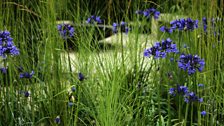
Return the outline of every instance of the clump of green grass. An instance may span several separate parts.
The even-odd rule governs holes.
[[[9,56],[5,59],[1,61],[3,67],[8,67],[7,73],[0,72],[0,125],[104,125],[108,126],[131,125],[157,125],[161,126],[170,125],[198,125],[207,126],[224,124],[223,119],[223,85],[224,81],[222,72],[224,63],[223,58],[223,21],[222,17],[223,13],[222,0],[200,1],[171,2],[167,1],[160,3],[156,3],[152,1],[146,2],[143,7],[141,0],[135,2],[125,1],[126,5],[122,8],[118,6],[119,2],[110,1],[106,7],[98,6],[100,9],[93,13],[92,8],[88,5],[81,1],[75,1],[74,7],[71,0],[61,1],[56,1],[50,0],[30,2],[24,0],[16,2],[0,2],[0,30],[9,30],[14,43],[21,53],[17,56]],[[145,29],[149,29],[153,32],[150,23],[152,19],[147,19],[142,15],[135,15],[136,10],[143,10],[154,7],[162,13],[172,13],[192,18],[194,20],[198,19],[198,28],[193,30],[187,31],[185,26],[183,31],[175,31],[171,34],[158,31],[158,36],[153,36]],[[106,47],[101,48],[99,42],[99,38],[103,38],[108,33],[100,28],[98,24],[89,25],[85,24],[86,19],[91,15],[100,15],[106,13],[111,16],[102,16],[105,22],[102,26],[105,25],[112,29],[112,22],[126,21],[131,29],[128,34],[116,34],[115,46],[110,49]],[[173,53],[167,54],[165,58],[154,59],[152,55],[151,58],[143,57],[144,50],[153,46],[152,39],[164,40],[170,37],[177,46],[179,54]],[[205,61],[205,67],[201,72],[197,71],[189,75],[187,71],[181,70],[178,66],[179,57],[181,53],[197,55]],[[57,25],[58,19],[63,20],[73,20],[74,32],[74,37],[64,40],[60,35],[57,29]],[[194,92],[199,98],[203,98],[203,102],[187,102],[183,99],[191,96],[180,95],[176,92],[175,98],[169,88],[176,88],[177,85],[183,86],[187,86],[189,92]],[[67,49],[67,41],[76,46],[73,51]],[[207,20],[207,28],[205,32],[203,21],[204,16]],[[157,24],[163,26],[162,21]],[[204,83],[203,87],[197,86]],[[167,4],[173,6],[168,8]],[[120,16],[121,12],[125,15]],[[114,13],[118,10],[122,11]]]

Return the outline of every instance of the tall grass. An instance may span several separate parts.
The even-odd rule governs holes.
[[[223,75],[224,56],[223,31],[224,27],[223,22],[223,0],[213,0],[207,1],[201,0],[195,1],[191,0],[181,1],[157,1],[157,3],[152,1],[110,1],[104,2],[97,0],[92,2],[92,6],[86,2],[81,0],[74,1],[70,0],[63,1],[59,0],[28,1],[24,0],[15,0],[14,2],[4,1],[0,1],[0,30],[9,30],[15,45],[20,49],[20,56],[9,56],[5,59],[1,59],[1,67],[8,67],[7,74],[0,73],[0,125],[63,125],[67,126],[74,125],[91,125],[114,126],[132,125],[141,126],[192,125],[207,126],[224,125],[223,105],[224,103],[223,95],[224,73]],[[199,28],[193,31],[175,32],[171,34],[159,32],[158,36],[154,36],[150,35],[150,21],[147,20],[135,14],[135,10],[150,8],[155,7],[162,13],[171,13],[181,15],[199,20]],[[190,54],[196,54],[205,60],[205,67],[202,72],[197,72],[192,75],[188,75],[187,72],[179,69],[175,60],[179,60],[179,54],[170,54],[164,59],[158,59],[143,57],[144,49],[153,45],[152,41],[156,39],[160,41],[169,37],[177,44],[179,51]],[[131,26],[131,30],[127,35],[119,33],[115,35],[118,40],[110,46],[106,46],[106,41],[100,41],[104,43],[103,49],[99,43],[99,38],[104,38],[107,33],[99,27],[95,26],[82,26],[87,18],[92,14],[99,15],[105,20],[105,25],[112,25],[113,22],[127,21]],[[188,86],[189,90],[193,91],[205,100],[201,103],[185,103],[181,96],[171,96],[168,89],[178,84]],[[70,20],[74,22],[75,30],[75,37],[66,41],[63,40],[57,30],[57,24],[58,20]],[[30,72],[33,70],[35,73],[32,78],[28,79],[19,77],[22,72]],[[207,33],[204,32],[201,24],[203,16],[208,18]],[[73,51],[68,49],[67,41],[76,45]],[[214,28],[211,21],[213,17],[222,19],[216,22]],[[82,80],[79,79],[78,73],[82,73],[86,79]],[[60,124],[56,123],[55,118],[60,118]],[[207,112],[206,116],[201,115],[202,110]],[[203,88],[196,86],[200,83],[204,84]],[[18,71],[18,67],[23,67],[23,71]],[[30,93],[28,97],[24,96],[27,91]],[[162,22],[158,22],[159,26],[165,25]],[[174,62],[170,62],[170,58],[174,58]],[[189,48],[183,48],[185,43]],[[75,91],[70,90],[75,86]]]

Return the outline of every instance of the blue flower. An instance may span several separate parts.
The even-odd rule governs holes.
[[[207,114],[206,111],[202,111],[201,114],[203,116],[205,116]]]
[[[171,53],[171,52],[175,53],[180,52],[177,49],[176,44],[173,44],[171,39],[169,38],[165,39],[167,40],[162,40],[160,44],[160,42],[156,42],[153,47],[149,48],[150,49],[145,49],[144,54],[145,57],[149,57],[154,56],[154,58],[165,58],[167,54],[167,53]]]
[[[125,32],[127,34],[130,30],[130,28],[129,28],[127,23],[123,21],[122,22],[121,20],[120,25],[117,23],[113,23],[112,28],[113,33],[118,33],[118,28],[120,28],[121,32]]]
[[[198,100],[201,104],[203,102],[203,98],[199,98]]]
[[[6,58],[7,56],[7,54],[9,54],[13,56],[18,55],[19,55],[19,51],[17,47],[14,45],[13,40],[10,35],[10,32],[5,30],[6,31],[0,31],[0,56],[3,56],[1,57]]]
[[[205,17],[202,18],[203,28],[206,33],[207,31],[207,18]]]
[[[154,14],[154,19],[158,19],[160,15],[160,12],[159,11],[155,11]]]
[[[192,20],[191,18],[187,18],[187,19],[182,18],[180,19],[174,20],[170,22],[171,28],[171,29],[175,30],[173,29],[179,29],[179,31],[186,30],[190,30],[191,31],[197,28],[198,28],[198,20]]]
[[[75,92],[76,90],[75,86],[72,86],[71,89],[72,92]]]
[[[78,76],[79,81],[83,81],[85,79],[84,75],[80,72],[79,71]]]
[[[192,102],[196,102],[197,101],[201,103],[202,101],[203,103],[203,98],[198,98],[198,96],[195,96],[197,95],[193,92],[188,92],[190,93],[187,93],[184,95],[185,99],[186,104],[187,103]],[[187,102],[186,103],[186,101],[187,101]]]
[[[198,84],[198,87],[204,87],[204,84]]]
[[[170,60],[172,63],[174,60],[174,58],[171,57]]]
[[[0,68],[0,71],[4,74],[8,73],[7,72],[7,68],[3,67],[4,68]]]
[[[154,56],[154,58],[160,58],[161,57],[160,52],[160,48],[156,42],[155,45],[153,47],[146,49],[145,48],[144,55],[145,57],[149,57]]]
[[[198,20],[192,20],[191,18],[187,18],[186,21],[186,26],[187,30],[193,30],[197,28],[198,28]]]
[[[30,96],[30,92],[29,91],[25,91],[23,92],[25,97],[29,97]]]
[[[97,16],[93,15],[89,17],[86,21],[86,23],[90,24],[94,24],[96,21],[97,24],[101,24],[103,22],[100,17],[101,16]]]
[[[200,59],[197,55],[193,55],[189,54],[190,55],[185,54],[181,54],[180,56],[180,60],[178,62],[178,66],[179,68],[185,70],[183,71],[188,71],[189,76],[190,75],[195,73],[197,69],[200,73],[203,70],[205,63],[203,59]]]
[[[113,23],[112,28],[113,33],[117,33],[118,31],[118,24],[117,23]]]
[[[68,106],[71,107],[75,104],[72,102],[68,102]]]
[[[33,74],[34,76],[34,71],[31,71],[31,73],[25,72],[20,74],[20,78],[29,78],[27,79],[32,78]]]
[[[188,87],[186,86],[179,86],[178,84],[177,89],[177,91],[179,94],[183,94],[184,95],[188,93]]]
[[[174,88],[170,88],[169,90],[169,94],[173,96],[177,95],[175,93],[176,89]]]
[[[57,28],[59,32],[62,37],[62,38],[66,40],[66,39],[71,38],[74,36],[75,31],[74,27],[68,24],[60,24],[56,26],[58,27]]]
[[[149,18],[151,18],[149,17],[153,15],[154,19],[158,19],[160,15],[160,12],[153,8],[150,8],[143,11],[141,10],[137,10],[135,13],[140,15],[144,15],[144,17]]]
[[[57,116],[54,121],[55,121],[56,124],[60,124],[61,122],[60,116]]]
[[[183,86],[177,85],[177,87],[175,88],[170,88],[169,90],[169,94],[173,95],[174,97],[177,93],[178,94],[183,96],[188,95],[189,91],[188,92],[188,87],[187,86]]]
[[[172,33],[173,31],[173,29],[171,28],[167,28],[169,27],[162,26],[160,29],[160,31],[165,32]]]
[[[126,26],[127,23],[123,21],[122,20],[120,24],[121,28],[122,26]]]
[[[87,24],[94,24],[96,21],[97,24],[101,24],[103,22],[100,18],[100,16],[97,16],[93,15],[89,17],[86,21]]]
[[[189,99],[185,97],[184,100],[184,102],[189,103]]]

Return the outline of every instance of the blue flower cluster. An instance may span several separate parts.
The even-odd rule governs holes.
[[[136,14],[143,15],[145,16],[143,17],[150,18],[151,15],[155,16],[154,17],[154,19],[158,19],[160,15],[160,12],[158,11],[154,8],[150,8],[143,11],[141,10],[137,10],[136,13]]]
[[[126,33],[127,34],[129,32],[130,28],[129,28],[127,23],[123,21],[121,21],[120,24],[116,23],[113,23],[112,28],[113,33],[118,33],[118,30],[120,26],[121,31]]]
[[[7,67],[4,67],[0,68],[1,73],[6,74],[7,72]]]
[[[203,17],[202,20],[204,31],[205,32],[207,32],[207,21],[206,17]]]
[[[203,103],[203,98],[199,98],[194,92],[191,92],[189,91],[187,86],[183,86],[177,85],[177,87],[175,88],[170,88],[169,90],[169,94],[173,96],[176,96],[177,94],[182,96],[184,97],[184,101],[187,103],[191,102],[195,102],[197,101],[201,103],[202,101]]]
[[[146,49],[145,48],[144,55],[145,57],[149,57],[154,56],[154,58],[165,58],[167,54],[168,53],[172,53],[170,52],[176,53],[180,52],[177,49],[176,44],[173,44],[171,39],[169,38],[165,39],[167,40],[162,40],[160,44],[160,42],[156,42],[153,47]]]
[[[220,28],[217,28],[216,26],[216,22],[224,21],[222,19],[218,18],[213,18],[209,20],[205,17],[202,18],[202,23],[205,34],[206,32],[207,34],[208,26],[209,21],[211,26],[210,28],[214,34],[214,36],[218,37],[218,42],[220,42]]]
[[[96,22],[98,24],[104,23],[103,22],[100,17],[101,16],[97,16],[93,15],[89,17],[86,21],[86,23],[90,24],[94,24]]]
[[[184,70],[189,72],[187,73],[190,75],[195,73],[197,69],[200,73],[203,70],[205,63],[203,59],[199,59],[201,58],[197,55],[186,54],[182,54],[181,53],[180,58],[178,61],[178,66],[179,68]]]
[[[57,28],[60,34],[63,38],[64,39],[72,38],[74,35],[75,31],[74,27],[69,24],[59,24],[58,23]]]
[[[57,116],[54,120],[54,121],[56,124],[60,124],[61,122],[60,116]]]
[[[198,20],[194,20],[190,18],[185,19],[183,18],[175,20],[174,20],[170,22],[170,26],[171,24],[170,28],[168,27],[163,26],[159,29],[163,32],[166,32],[171,33],[176,29],[178,29],[180,31],[185,30],[189,30],[191,31],[197,28],[198,28]]]
[[[28,79],[32,78],[33,74],[34,76],[34,71],[31,71],[31,73],[25,72],[20,74],[20,78],[28,78]]]
[[[3,56],[1,57],[5,58],[7,57],[7,53],[8,54],[15,56],[13,55],[19,55],[19,51],[15,45],[14,46],[13,40],[10,35],[10,32],[5,30],[6,31],[0,31],[0,56]]]
[[[85,76],[80,72],[79,71],[78,76],[79,81],[83,81],[85,78]]]

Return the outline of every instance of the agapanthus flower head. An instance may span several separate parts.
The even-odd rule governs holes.
[[[178,84],[177,89],[177,91],[179,94],[183,94],[184,95],[188,93],[188,87],[186,86],[179,86]]]
[[[126,27],[125,28],[125,32],[127,35],[130,30],[130,28]]]
[[[75,104],[72,102],[68,102],[68,106],[71,107]]]
[[[112,28],[113,33],[118,33],[118,30],[122,31],[120,32],[125,32],[127,34],[130,30],[130,28],[129,28],[127,23],[123,21],[121,21],[120,24],[116,23],[113,23]]]
[[[204,84],[198,84],[198,87],[204,87]]]
[[[149,18],[151,17],[149,16],[153,16],[155,18],[153,19],[158,19],[160,15],[160,12],[154,8],[150,8],[143,11],[141,10],[137,10],[135,13],[140,15],[144,15],[144,17]]]
[[[127,23],[123,21],[122,20],[120,24],[121,28],[122,26],[126,26]]]
[[[85,79],[84,75],[80,72],[79,71],[78,76],[79,81],[83,81]]]
[[[8,54],[13,56],[18,55],[19,55],[19,51],[17,47],[14,45],[13,40],[10,35],[10,32],[5,30],[6,31],[0,31],[0,56],[3,56],[1,57],[6,58]]]
[[[174,88],[170,88],[169,90],[169,94],[173,96],[175,96],[177,94],[175,93],[176,89]]]
[[[188,88],[187,86],[179,85],[175,86],[177,87],[171,88],[169,90],[169,94],[173,96],[176,96],[177,94],[183,96],[187,95],[189,93]]]
[[[186,30],[190,30],[191,31],[197,28],[198,28],[198,20],[194,20],[190,18],[185,19],[183,18],[175,20],[174,20],[170,22],[171,28],[172,30],[179,29],[179,31]]]
[[[207,32],[207,18],[205,17],[203,17],[202,20],[204,32]]]
[[[193,102],[194,101],[199,101],[199,99],[194,92],[190,92],[187,94],[185,94],[185,98],[186,96],[189,100],[189,101]]]
[[[160,26],[160,31],[165,32],[172,33],[173,31],[172,26],[171,28],[165,27],[167,26],[162,26],[161,28]]]
[[[154,14],[154,19],[158,19],[160,15],[160,12],[159,11],[155,11]]]
[[[25,97],[29,97],[30,96],[30,92],[29,91],[25,91],[23,92]]]
[[[71,89],[72,92],[75,92],[76,90],[75,86],[72,86]]]
[[[197,28],[198,28],[198,20],[192,20],[191,18],[187,18],[186,20],[186,24],[187,30],[193,30]]]
[[[57,116],[54,121],[56,124],[60,124],[61,122],[60,116]]]
[[[162,53],[160,53],[160,48],[159,44],[155,43],[156,44],[152,47],[147,49],[145,49],[144,54],[145,57],[149,57],[154,56],[155,59],[162,57],[164,57],[164,52],[162,56]]]
[[[113,33],[117,33],[118,31],[118,26],[120,26],[116,23],[113,23],[112,28]]]
[[[103,22],[100,17],[101,16],[97,16],[93,15],[89,17],[86,21],[86,23],[90,24],[94,24],[95,23],[99,24],[103,23]]]
[[[176,44],[173,44],[171,39],[169,38],[165,39],[167,40],[162,40],[161,45],[162,50],[163,50],[168,53],[172,52],[175,53],[179,52],[177,49]]]
[[[63,24],[65,23],[61,24],[58,24],[57,27],[58,30],[63,39],[73,38],[72,37],[74,36],[75,30],[73,26],[69,24]]]
[[[171,56],[170,61],[173,62],[174,60],[173,56],[172,58]]]
[[[183,71],[188,71],[189,76],[190,75],[195,73],[197,69],[200,72],[202,72],[203,69],[205,64],[204,60],[197,56],[198,55],[194,55],[188,54],[190,55],[185,54],[181,54],[180,56],[180,60],[178,62],[178,66],[179,68],[185,70]]]
[[[33,78],[31,77],[35,74],[34,71],[31,71],[31,73],[25,72],[20,74],[20,78],[29,78],[27,79]]]
[[[149,57],[154,56],[154,58],[165,58],[167,54],[167,53],[171,53],[171,52],[175,53],[180,52],[177,49],[176,44],[171,43],[174,42],[169,38],[165,39],[167,40],[163,40],[160,42],[156,42],[153,47],[149,48],[144,51],[144,55],[145,57]]]
[[[0,68],[1,73],[6,74],[7,72],[7,67],[4,67]]]
[[[203,102],[203,98],[198,98],[198,100],[201,104]]]
[[[205,116],[207,114],[206,111],[202,111],[201,114],[203,116]]]
[[[169,94],[173,96],[174,96],[178,95],[183,96],[184,100],[184,102],[188,103],[193,102],[197,102],[201,103],[203,102],[203,98],[199,98],[194,92],[190,92],[187,86],[179,85],[176,86],[178,87],[172,88],[169,89]]]
[[[193,102],[197,102],[202,103],[203,102],[203,98],[199,98],[194,92],[189,92],[185,94],[184,97],[186,103]]]

